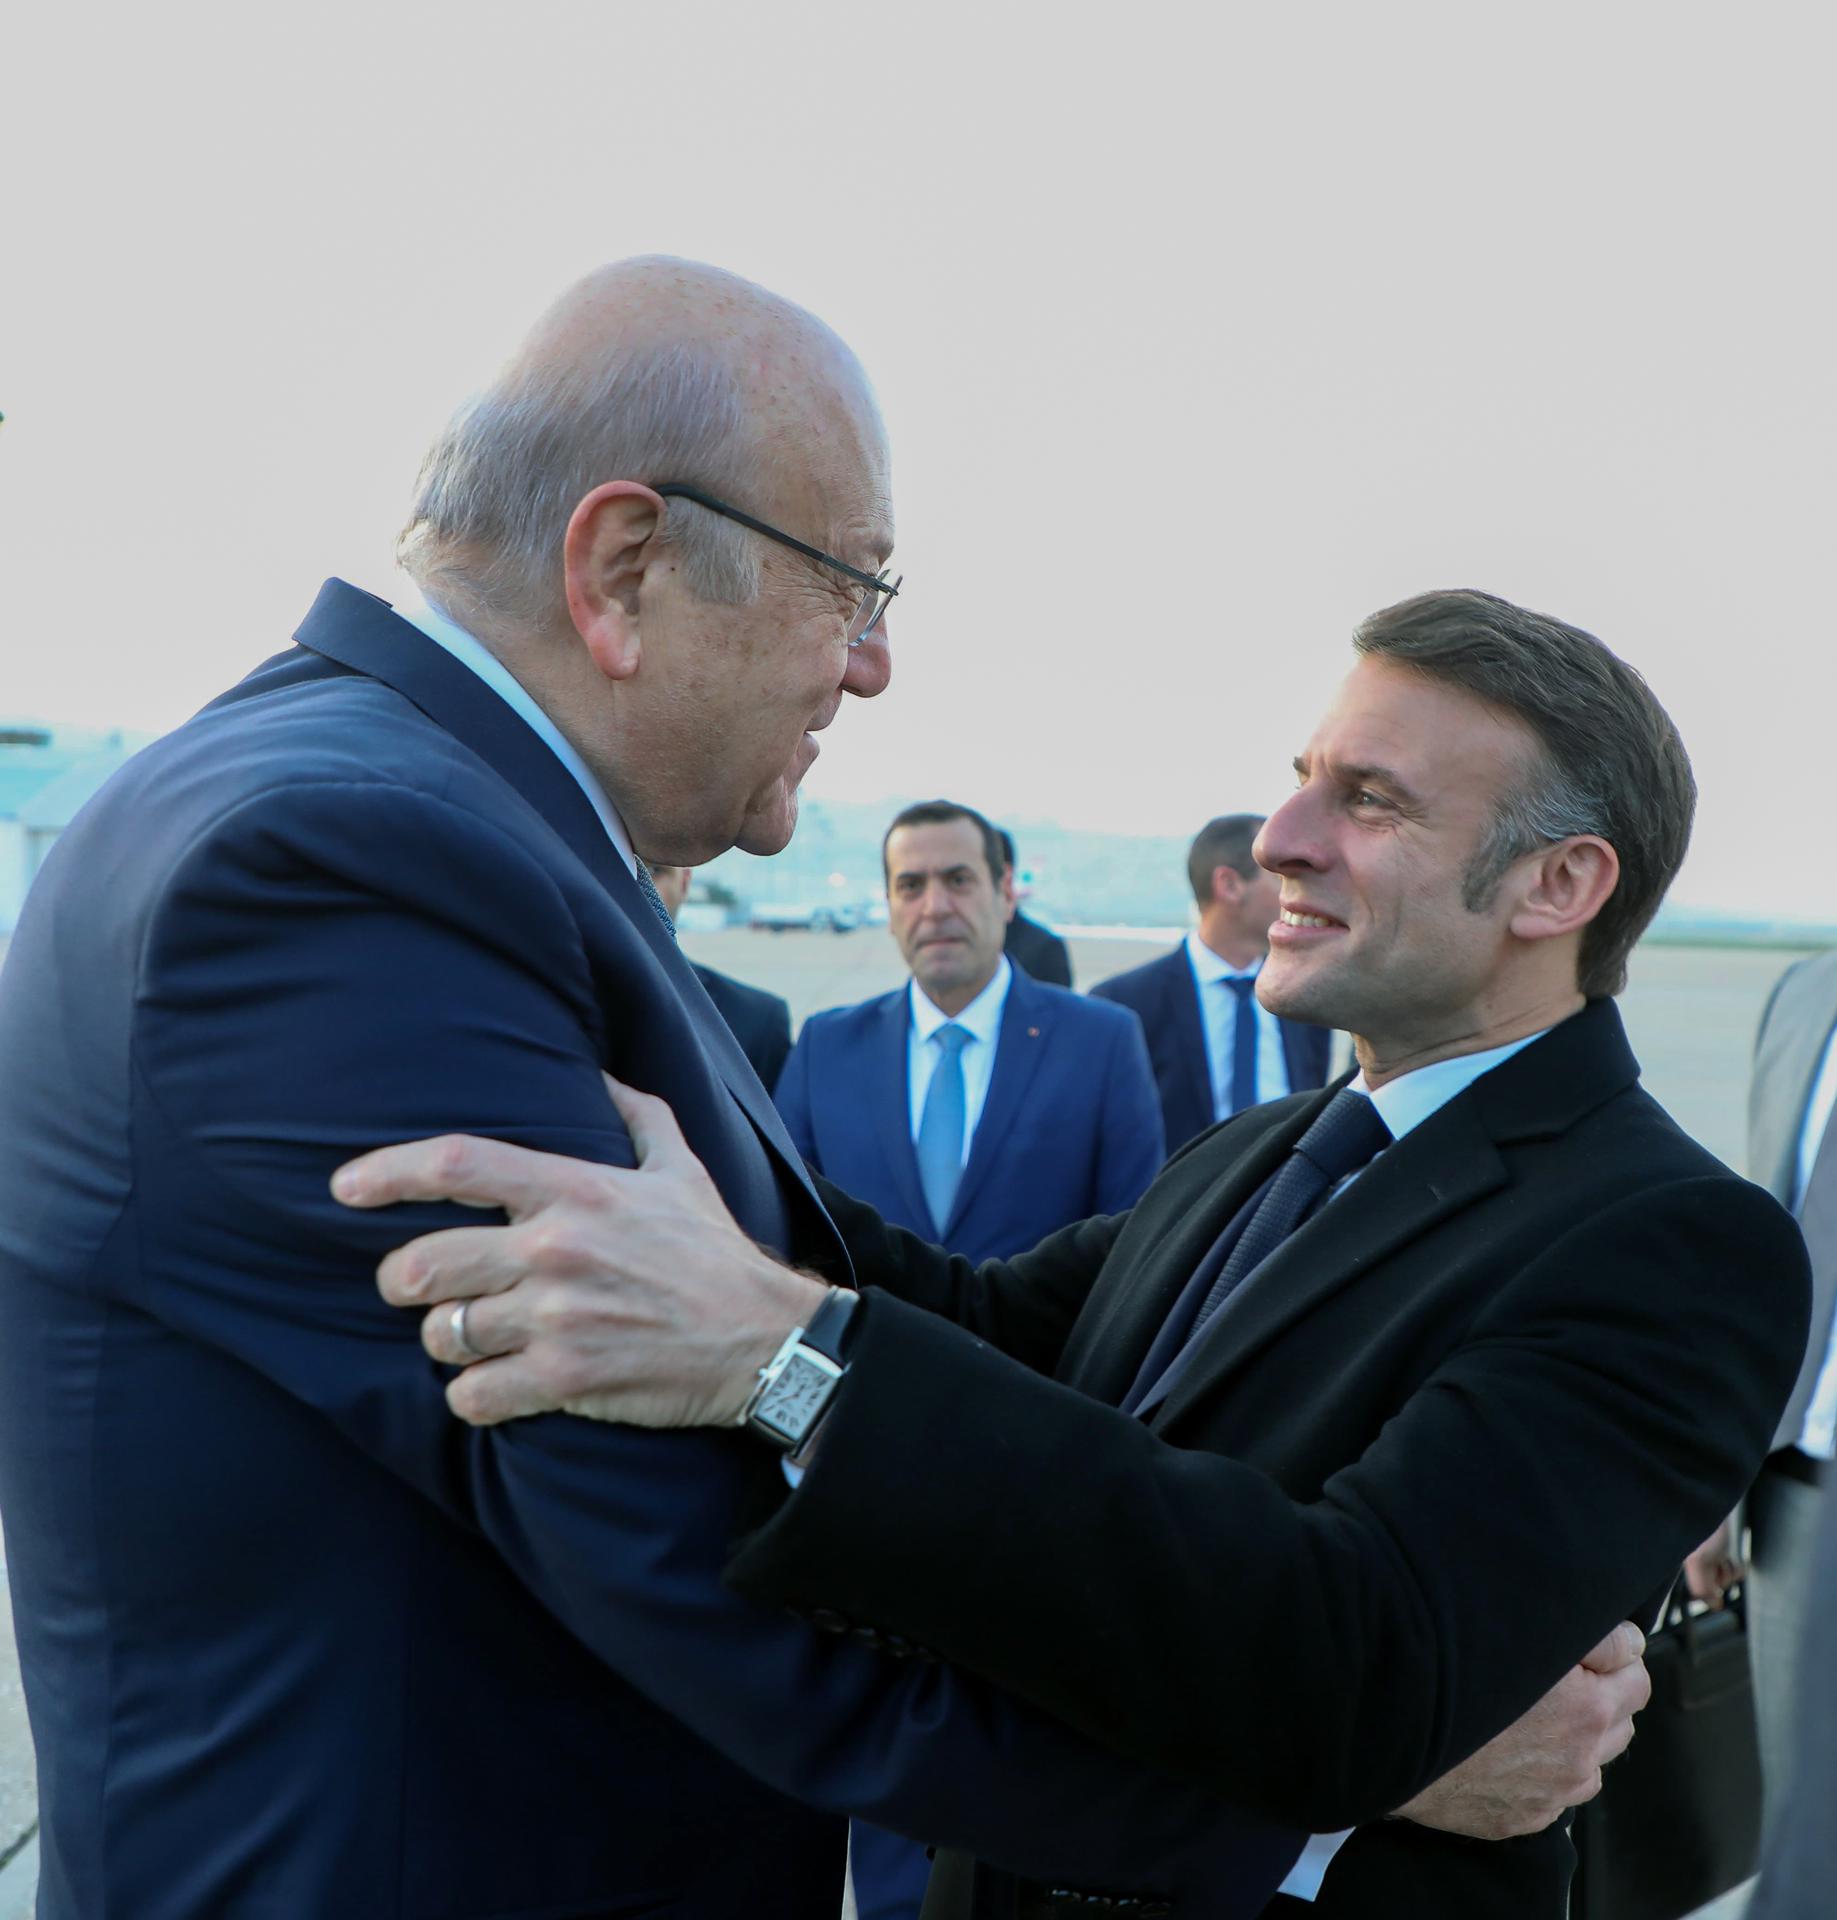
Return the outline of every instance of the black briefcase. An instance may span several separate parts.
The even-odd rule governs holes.
[[[1762,1823],[1762,1788],[1744,1598],[1737,1586],[1721,1611],[1690,1613],[1680,1577],[1644,1656],[1653,1683],[1650,1704],[1635,1720],[1636,1735],[1625,1755],[1606,1768],[1602,1793],[1578,1810],[1572,1831],[1579,1862],[1570,1904],[1570,1920],[1680,1920],[1756,1872]]]

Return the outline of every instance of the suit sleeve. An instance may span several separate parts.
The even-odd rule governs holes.
[[[572,912],[548,873],[494,824],[426,793],[384,783],[280,789],[225,821],[192,850],[150,935],[142,967],[135,1041],[137,1123],[147,1140],[147,1257],[138,1304],[172,1330],[230,1353],[303,1404],[463,1528],[481,1533],[537,1600],[611,1667],[739,1764],[815,1806],[848,1811],[1032,1874],[1184,1888],[1222,1913],[1252,1912],[1299,1847],[1295,1836],[1108,1754],[1047,1716],[927,1657],[903,1658],[740,1596],[718,1578],[728,1542],[782,1487],[775,1458],[732,1432],[648,1433],[554,1415],[476,1431],[451,1418],[413,1316],[387,1308],[373,1285],[377,1260],[409,1234],[479,1218],[453,1207],[356,1214],[330,1200],[328,1175],[350,1153],[388,1141],[463,1129],[625,1166],[632,1149],[599,1084],[601,1065],[668,1092],[647,1022],[602,1015]],[[667,985],[635,940],[628,989],[634,1001]]]
[[[1758,1191],[1718,1175],[1642,1193],[1564,1234],[1512,1282],[1364,1453],[1304,1504],[1247,1464],[1169,1445],[1141,1422],[1015,1366],[936,1317],[870,1293],[819,1455],[800,1488],[736,1555],[728,1577],[761,1599],[828,1608],[922,1639],[1116,1747],[1211,1783],[1230,1798],[1321,1832],[1358,1824],[1400,1805],[1528,1708],[1722,1518],[1744,1487],[1789,1389],[1808,1302],[1805,1258],[1787,1217]]]
[[[999,1352],[1041,1373],[1052,1373],[1107,1255],[1126,1221],[1121,1217],[1096,1217],[1057,1231],[1025,1255],[975,1265],[883,1220],[873,1209],[819,1176],[818,1193],[848,1245],[852,1263],[863,1282],[957,1325]]]
[[[1112,1023],[1118,1029],[1110,1049],[1103,1094],[1102,1130],[1095,1199],[1098,1213],[1123,1214],[1141,1198],[1167,1156],[1163,1116],[1140,1020],[1131,1014]]]

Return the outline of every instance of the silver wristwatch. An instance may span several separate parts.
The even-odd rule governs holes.
[[[798,1449],[827,1410],[846,1369],[843,1343],[860,1296],[848,1289],[833,1287],[805,1326],[793,1330],[770,1362],[759,1370],[758,1382],[739,1420],[741,1424],[787,1454]]]

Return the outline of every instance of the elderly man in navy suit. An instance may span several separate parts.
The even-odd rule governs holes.
[[[1188,875],[1198,907],[1198,928],[1167,956],[1098,983],[1092,993],[1133,1009],[1143,1022],[1162,1106],[1168,1150],[1176,1150],[1205,1129],[1251,1106],[1324,1085],[1332,1037],[1326,1029],[1278,1016],[1258,1004],[1256,982],[1268,949],[1268,931],[1279,910],[1280,879],[1257,864],[1251,849],[1264,818],[1250,813],[1214,818],[1199,831],[1188,853]]]
[[[122,770],[61,839],[35,883],[0,982],[0,1505],[42,1801],[40,1919],[299,1916],[820,1920],[840,1908],[845,1812],[1114,1886],[1150,1861],[1206,1915],[1253,1907],[1300,1841],[1121,1759],[911,1647],[869,1646],[743,1599],[717,1577],[731,1539],[784,1484],[778,1460],[738,1433],[660,1436],[569,1418],[474,1431],[450,1416],[469,1396],[374,1286],[401,1225],[336,1204],[330,1174],[356,1148],[456,1128],[629,1168],[637,1143],[605,1098],[605,1069],[667,1097],[748,1241],[852,1292],[849,1254],[767,1095],[680,952],[645,866],[784,846],[820,731],[887,683],[892,523],[884,432],[860,364],[814,317],[735,277],[677,261],[609,267],[570,291],[432,452],[406,540],[402,608],[332,580],[287,648]],[[477,1210],[438,1209],[419,1221],[479,1232]],[[760,1411],[781,1440],[791,1411],[782,1395]],[[444,1330],[473,1353],[463,1311]]]
[[[891,931],[912,973],[908,986],[860,1004],[819,1014],[807,1021],[781,1079],[776,1102],[807,1164],[899,1225],[976,1262],[1011,1257],[1072,1222],[1133,1207],[1162,1163],[1162,1127],[1140,1027],[1133,1015],[1034,980],[1004,955],[1004,934],[1014,906],[1013,878],[999,831],[973,808],[943,799],[908,807],[893,819],[882,844]],[[923,1849],[902,1837],[856,1823],[852,1870],[861,1920],[916,1920],[929,1868]]]

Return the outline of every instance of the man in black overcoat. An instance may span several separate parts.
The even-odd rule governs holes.
[[[1237,1115],[1176,1155],[1132,1213],[1068,1228],[1028,1255],[972,1271],[825,1191],[865,1291],[848,1319],[838,1378],[811,1392],[789,1474],[727,1568],[740,1590],[894,1649],[939,1651],[1112,1745],[1319,1834],[1317,1915],[1562,1918],[1573,1857],[1565,1826],[1485,1846],[1385,1816],[1523,1711],[1619,1619],[1638,1614],[1754,1475],[1800,1367],[1810,1302],[1804,1249],[1785,1211],[1697,1146],[1642,1089],[1613,996],[1687,845],[1695,788],[1679,737],[1642,679],[1590,635],[1484,594],[1426,594],[1364,623],[1354,668],[1296,763],[1298,788],[1259,835],[1258,858],[1283,881],[1259,996],[1272,1011],[1353,1032],[1358,1066],[1350,1080]],[[397,1255],[382,1284],[403,1305],[471,1298],[471,1340],[493,1358],[454,1399],[476,1420],[553,1407],[662,1422],[734,1421],[786,1341],[830,1296],[740,1238],[657,1100],[617,1090],[644,1162],[634,1173],[570,1164],[492,1143],[396,1148],[368,1166],[366,1198],[510,1199],[511,1227],[416,1243],[412,1294]],[[1024,1886],[960,1857],[941,1862],[928,1912],[1071,1912],[1158,1889]],[[423,1325],[435,1356],[456,1361],[444,1303]],[[1309,1888],[1291,1883],[1269,1913],[1301,1914]]]

